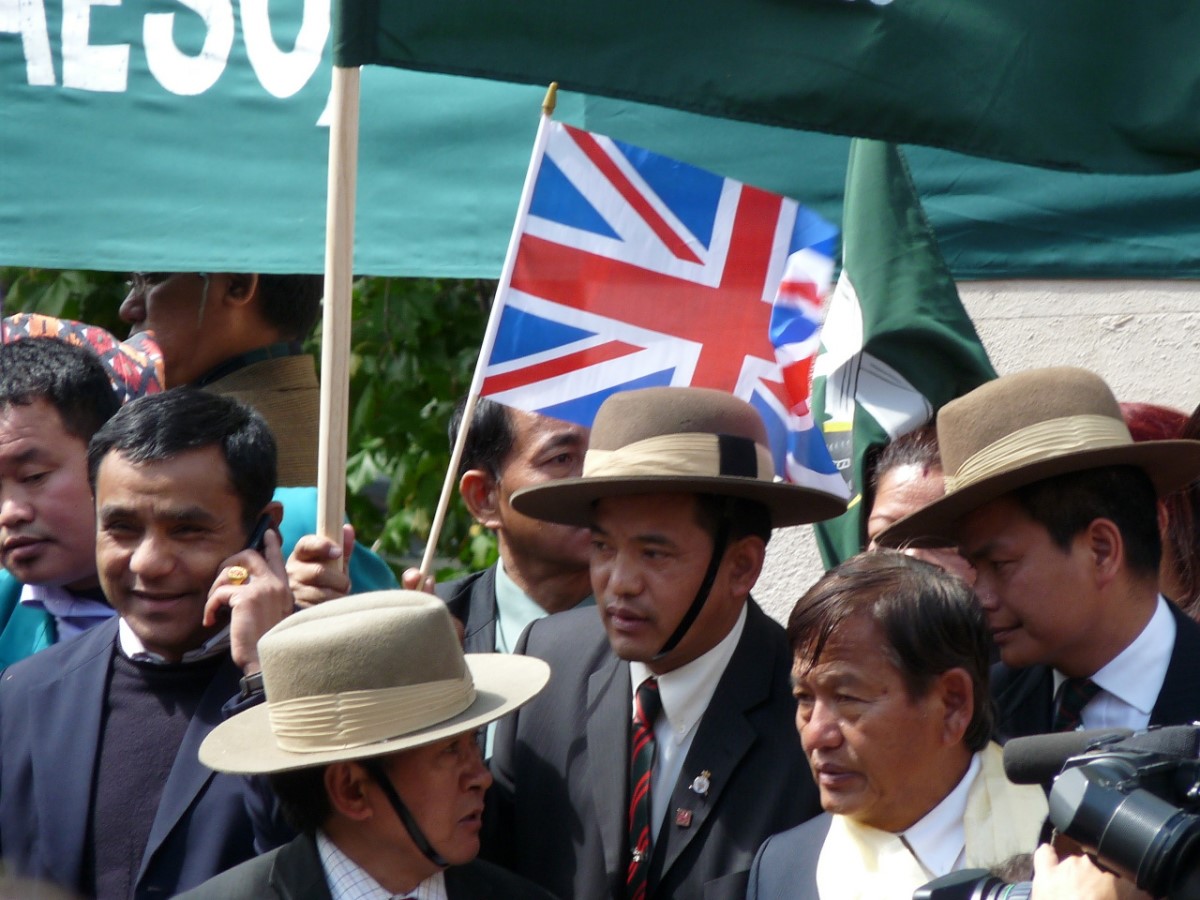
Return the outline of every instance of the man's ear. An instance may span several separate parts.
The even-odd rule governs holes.
[[[974,691],[970,674],[964,668],[954,667],[938,675],[933,689],[937,691],[941,704],[944,726],[944,740],[949,747],[961,743],[974,715]]]
[[[271,500],[262,510],[259,516],[266,515],[270,518],[272,525],[277,531],[280,529],[284,513],[284,507],[279,501]]]
[[[1124,566],[1126,552],[1122,535],[1118,526],[1112,520],[1105,518],[1093,519],[1076,539],[1085,541],[1085,547],[1092,565],[1093,576],[1098,587],[1105,587],[1116,578]]]
[[[370,818],[374,812],[366,788],[370,779],[365,769],[360,764],[351,761],[329,763],[324,773],[324,784],[331,805],[336,812],[353,821],[364,821]]]
[[[244,306],[256,297],[259,281],[259,275],[252,273],[229,273],[224,276],[227,279],[223,298],[227,304]]]
[[[491,530],[497,530],[501,524],[499,517],[498,486],[494,478],[482,469],[470,469],[462,475],[459,485],[460,494],[472,515],[478,523]]]
[[[748,535],[730,543],[726,553],[726,563],[731,591],[735,596],[743,598],[749,595],[760,575],[765,559],[765,544],[760,537]]]

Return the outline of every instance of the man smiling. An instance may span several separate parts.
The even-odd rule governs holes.
[[[293,608],[277,534],[267,531],[261,550],[245,548],[257,522],[278,522],[282,509],[270,499],[275,485],[274,443],[262,419],[240,403],[200,392],[180,391],[145,397],[123,408],[98,431],[89,446],[88,467],[97,507],[96,566],[104,591],[118,615],[72,641],[54,646],[5,670],[0,687],[0,853],[14,874],[53,881],[84,896],[115,898],[169,896],[251,856],[283,838],[250,781],[206,772],[196,759],[196,748],[232,698],[254,699],[258,638]]]

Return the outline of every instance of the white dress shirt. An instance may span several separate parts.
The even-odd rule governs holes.
[[[655,724],[656,753],[651,776],[651,821],[652,837],[656,840],[668,808],[671,796],[694,738],[699,720],[707,709],[719,681],[732,657],[745,626],[747,611],[744,605],[738,618],[728,634],[714,647],[696,659],[668,673],[658,676],[659,695],[662,703],[662,710]],[[632,721],[634,697],[640,684],[653,674],[644,663],[630,662],[630,672],[632,689],[630,717]],[[699,770],[688,773],[689,781],[702,774]]]
[[[902,833],[901,838],[917,860],[930,874],[930,878],[942,876],[963,868],[965,861],[965,831],[964,824],[970,788],[981,769],[980,755],[974,754],[966,772],[958,784],[937,806],[911,827]]]
[[[1177,628],[1165,598],[1160,593],[1153,616],[1136,639],[1090,678],[1102,690],[1082,709],[1080,729],[1124,728],[1141,731],[1148,726],[1151,713],[1163,684],[1174,646]],[[1052,673],[1055,697],[1066,676],[1056,670]]]
[[[393,894],[387,891],[364,870],[343,853],[322,831],[316,833],[317,848],[333,900],[448,900],[443,872],[439,871],[420,883],[412,890],[403,894]]]

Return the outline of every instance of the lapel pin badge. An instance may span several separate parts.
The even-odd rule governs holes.
[[[707,770],[703,770],[698,776],[693,779],[690,786],[691,791],[701,796],[707,796],[711,786],[710,777],[711,779],[711,771]]]
[[[686,828],[691,826],[693,814],[691,810],[683,808],[677,808],[675,814],[675,825],[679,827]]]

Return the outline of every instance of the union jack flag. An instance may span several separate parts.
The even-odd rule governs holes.
[[[604,398],[617,391],[660,385],[692,385],[726,390],[754,404],[767,424],[779,476],[844,497],[846,488],[808,411],[809,368],[816,353],[821,307],[832,276],[837,229],[794,201],[608,138],[550,121],[526,217],[520,224],[511,276],[497,291],[500,318],[483,376],[481,394],[514,407],[588,425]]]

